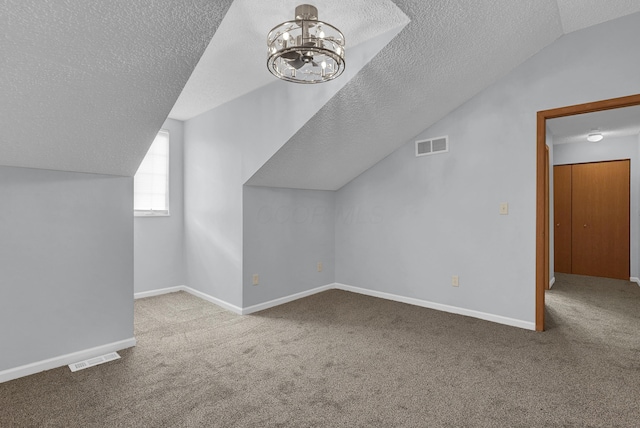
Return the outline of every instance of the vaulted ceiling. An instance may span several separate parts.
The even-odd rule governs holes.
[[[300,4],[301,0],[258,1],[254,0],[234,0],[219,28],[170,113],[170,117],[179,120],[187,120],[245,94],[272,83],[276,80],[266,69],[266,38],[268,33],[276,24],[293,19],[296,5]],[[317,3],[319,10],[319,19],[338,26],[343,33],[349,35],[346,39],[349,47],[349,54],[346,59],[350,72],[354,67],[359,68],[359,57],[354,49],[390,31],[394,37],[408,22],[406,15],[389,0],[323,0]],[[340,87],[344,85],[330,85]]]
[[[5,0],[0,3],[0,147],[0,165],[132,176],[137,168],[223,18],[232,0],[191,0],[187,2],[168,0],[139,0],[131,1],[109,0],[92,1],[82,0]]]
[[[0,165],[5,165],[132,176],[158,129],[173,108],[175,118],[186,119],[265,85],[272,78],[264,65],[265,34],[273,25],[290,18],[298,0],[235,0],[191,0],[183,3],[170,0],[141,0],[136,2],[68,0],[45,2],[37,0],[6,0],[0,4],[0,126]],[[542,0],[516,3],[512,0],[456,1],[391,0],[320,0],[315,2],[322,18],[344,30],[355,45],[398,25],[406,17],[410,20],[400,33],[349,81],[265,163],[247,183],[258,185],[320,189],[337,189],[565,33],[640,11],[639,0]],[[196,68],[205,49],[218,49],[217,62],[204,57]],[[246,65],[255,60],[260,66]]]
[[[540,50],[566,33],[640,10],[640,2],[623,0],[610,2],[571,0],[543,0],[532,2],[506,0],[437,2],[414,0],[394,0],[397,5],[412,21],[372,61],[289,140],[247,183],[252,185],[332,190],[338,189]]]

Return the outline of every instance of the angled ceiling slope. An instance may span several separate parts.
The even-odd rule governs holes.
[[[297,0],[235,0],[182,92],[170,114],[173,119],[198,121],[206,117],[201,113],[212,112],[212,117],[231,117],[236,119],[225,119],[215,125],[217,134],[233,138],[237,146],[246,148],[242,164],[242,180],[246,181],[321,108],[338,92],[408,24],[409,18],[389,0],[326,0],[318,2],[320,18],[335,25],[347,34],[346,70],[339,78],[322,84],[304,85],[285,82],[272,76],[266,68],[266,35],[275,24],[292,19]]]
[[[306,1],[300,0],[235,0],[182,92],[171,112],[169,117],[180,120],[187,120],[278,80],[268,72],[266,65],[267,59],[266,37],[269,31],[276,25],[293,19],[296,6]],[[408,22],[408,18],[389,0],[323,0],[312,3],[318,7],[319,20],[335,25],[346,35],[347,49],[346,63],[348,72],[352,75],[371,58],[362,58],[362,52],[358,52],[358,47],[386,33],[391,39]],[[341,78],[331,83],[340,82],[333,87],[342,84],[348,79]],[[308,92],[308,88],[299,87],[300,91]]]
[[[158,130],[161,126],[229,7],[232,0],[194,0],[179,2],[173,0],[105,1],[70,0],[45,2],[38,0],[6,0],[0,4],[0,91],[2,98],[0,105],[0,165],[130,176],[134,174]]]
[[[338,189],[501,77],[564,34],[608,20],[640,11],[640,1],[617,0],[604,3],[588,0],[590,7],[581,0],[542,0],[535,2],[515,2],[511,0],[494,0],[490,2],[428,2],[420,0],[393,0],[411,21],[397,37],[386,47],[250,178],[247,184],[260,186],[331,190]]]

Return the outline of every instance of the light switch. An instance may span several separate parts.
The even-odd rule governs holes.
[[[506,203],[501,203],[500,206],[499,211],[500,215],[508,215],[508,203],[504,202]]]

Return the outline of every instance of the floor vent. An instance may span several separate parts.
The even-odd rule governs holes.
[[[97,365],[121,358],[117,352],[113,352],[108,354],[71,364],[68,366],[72,372],[74,372]]]
[[[423,156],[442,153],[448,152],[449,147],[448,144],[448,136],[442,136],[444,137],[432,138],[434,139],[420,140],[415,142],[416,148],[416,156]]]

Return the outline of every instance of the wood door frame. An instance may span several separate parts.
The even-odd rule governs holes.
[[[546,139],[546,120],[556,118],[613,109],[640,105],[640,94],[564,107],[537,112],[536,183],[536,262],[535,327],[536,331],[544,331],[545,290],[548,284],[545,287],[545,271],[549,273],[549,260],[544,256],[549,247],[549,237],[544,224],[549,215],[549,202],[545,201],[546,189],[549,179],[548,174],[545,175]]]
[[[548,179],[550,175],[550,147],[545,143],[544,175],[548,178],[545,181],[545,194],[544,199],[545,203],[544,212],[544,234],[548,241],[550,234],[550,215],[551,217],[550,208],[550,180]],[[550,280],[550,245],[546,245],[544,252],[544,261],[546,268],[544,272],[544,284],[545,290],[551,289],[549,284]]]

